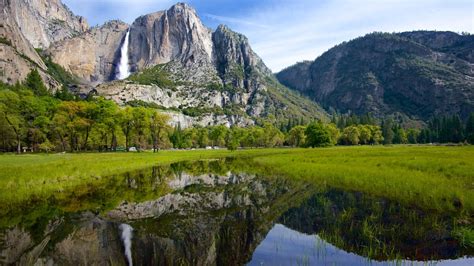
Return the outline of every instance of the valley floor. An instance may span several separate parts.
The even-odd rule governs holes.
[[[92,185],[102,182],[105,177],[152,166],[186,160],[213,159],[229,157],[247,157],[257,172],[267,175],[283,175],[291,178],[304,180],[319,186],[326,186],[361,192],[376,196],[381,196],[424,209],[454,213],[463,213],[469,215],[474,212],[474,146],[447,147],[437,146],[352,146],[311,149],[252,149],[235,151],[217,150],[163,151],[154,154],[150,152],[138,153],[92,153],[72,154],[0,155],[0,205],[4,211],[35,200],[44,199],[50,196],[73,190],[82,185]]]

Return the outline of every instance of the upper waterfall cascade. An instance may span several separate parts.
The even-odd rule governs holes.
[[[128,50],[129,46],[130,30],[128,30],[126,34],[125,39],[121,48],[120,55],[120,60],[119,64],[118,69],[117,79],[126,79],[129,75],[130,77],[129,63]]]

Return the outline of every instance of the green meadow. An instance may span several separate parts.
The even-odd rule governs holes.
[[[368,195],[384,197],[407,205],[429,210],[461,214],[468,218],[474,211],[474,146],[449,147],[441,146],[350,146],[311,149],[253,149],[233,151],[221,150],[200,150],[147,152],[137,153],[92,153],[68,154],[0,155],[0,206],[3,210],[2,214],[13,208],[52,196],[60,198],[61,194],[72,191],[86,184],[91,186],[105,182],[108,176],[120,174],[157,165],[166,165],[174,162],[207,159],[216,159],[230,157],[245,158],[253,172],[270,176],[284,176],[288,178],[306,181],[318,186],[331,187],[345,190],[362,192]]]

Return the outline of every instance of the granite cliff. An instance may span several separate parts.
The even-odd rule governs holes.
[[[12,84],[24,80],[27,74],[34,68],[38,69],[44,81],[49,88],[53,90],[60,86],[59,82],[52,77],[48,72],[47,66],[35,48],[43,49],[48,47],[53,43],[79,34],[84,32],[89,28],[84,18],[73,15],[71,11],[59,0],[0,0],[0,7],[0,81]]]
[[[115,21],[90,30],[82,34],[55,43],[46,51],[54,61],[87,83],[95,87],[93,91],[122,104],[137,101],[154,104],[169,112],[175,122],[179,121],[185,126],[196,124],[204,125],[221,124],[231,125],[235,124],[244,125],[254,124],[258,119],[265,118],[284,120],[289,118],[326,119],[326,113],[316,104],[289,90],[280,84],[258,56],[251,48],[246,37],[222,25],[214,31],[204,26],[193,8],[183,3],[178,3],[167,10],[153,13],[139,17],[130,25]],[[121,47],[129,30],[130,34],[128,54],[129,66],[132,76],[125,80],[116,80]],[[89,93],[90,88],[84,88],[83,93]],[[181,119],[179,113],[184,113],[185,117]]]
[[[89,26],[84,17],[74,15],[60,0],[9,0],[12,7],[12,11],[11,15],[17,23],[21,31],[33,47],[43,49],[47,48],[53,43],[82,33],[88,30]]]

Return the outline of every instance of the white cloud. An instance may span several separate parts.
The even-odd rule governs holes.
[[[239,19],[231,17],[214,15],[213,14],[205,13],[204,16],[213,20],[220,21],[218,22],[226,23],[239,24],[249,26],[255,26],[261,28],[267,29],[270,27],[269,26],[253,22],[250,21],[245,19]]]
[[[347,1],[337,0],[322,4],[312,1],[297,1],[293,4],[283,3],[245,15],[248,21],[254,23],[262,23],[271,27],[266,29],[254,28],[241,24],[236,30],[246,34],[255,50],[273,71],[278,71],[287,66],[303,60],[312,60],[328,49],[337,44],[374,31],[395,32],[417,30],[437,30],[464,31],[473,32],[473,22],[472,3],[467,1],[402,1]]]
[[[241,14],[237,9],[235,13],[218,14],[216,10],[212,11],[201,10],[201,17],[207,19],[229,24],[233,30],[243,33],[248,37],[253,48],[273,71],[278,71],[287,66],[303,60],[312,60],[330,48],[337,44],[374,31],[395,32],[417,30],[442,30],[474,32],[473,2],[469,0],[351,0],[269,0],[259,2],[255,10],[249,13]],[[165,9],[176,3],[176,0],[62,0],[71,7],[75,13],[95,18],[102,18],[104,13],[111,14],[124,21],[130,23],[138,16],[152,12]]]

